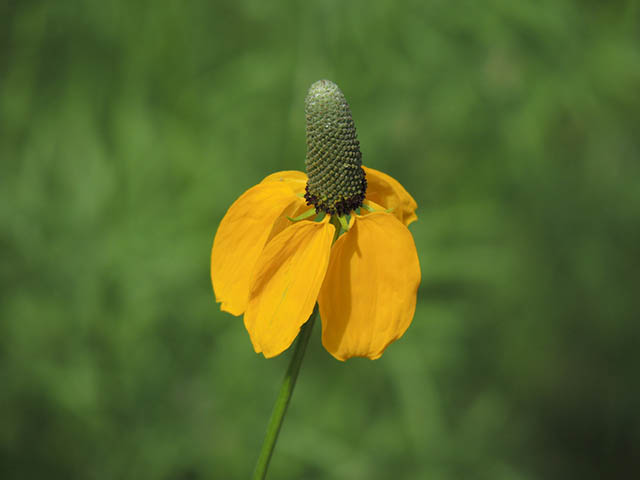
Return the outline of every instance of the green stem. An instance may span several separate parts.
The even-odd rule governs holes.
[[[253,476],[253,480],[263,480],[266,476],[267,471],[269,464],[287,408],[289,404],[300,368],[318,311],[317,303],[308,321],[301,328],[295,348],[274,406],[260,454],[256,464]]]

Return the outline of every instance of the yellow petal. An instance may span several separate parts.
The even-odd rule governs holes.
[[[417,291],[421,277],[419,262],[414,241],[408,229],[391,214],[375,212],[365,216],[355,216],[356,220],[348,233],[341,236],[333,246],[329,267],[319,297],[319,303],[323,329],[322,334],[323,345],[338,361],[353,357],[379,358],[390,343],[401,337],[411,323],[415,311]]]
[[[264,178],[261,183],[276,182],[281,182],[288,185],[296,194],[304,193],[308,178],[305,173],[298,171],[280,171],[272,174]]]
[[[328,222],[329,216],[323,222],[301,221],[288,227],[272,239],[266,246],[257,262],[248,306],[244,316],[244,321],[256,353],[262,352],[267,359],[277,355],[289,347],[297,335],[300,328],[307,320],[311,314],[326,272],[335,228]]]
[[[232,204],[219,225],[214,241],[211,256],[211,278],[217,302],[221,302],[221,309],[235,315],[240,315],[245,311],[248,300],[251,278],[255,264],[267,241],[290,223],[286,218],[298,209],[305,201],[291,192],[291,188],[279,183],[268,183],[257,185],[248,190]]]
[[[407,226],[418,218],[415,212],[417,204],[413,198],[399,182],[390,176],[374,169],[363,166],[366,175],[367,185],[366,199],[381,205],[386,209],[392,209],[391,213]]]

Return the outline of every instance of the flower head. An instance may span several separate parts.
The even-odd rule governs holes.
[[[215,237],[211,257],[211,274],[216,300],[221,303],[221,309],[235,315],[242,315],[255,351],[267,357],[278,355],[290,346],[318,302],[321,316],[323,345],[337,359],[344,360],[356,356],[377,359],[389,344],[402,336],[412,321],[421,274],[416,248],[407,226],[416,219],[416,202],[400,183],[384,173],[362,166],[360,149],[349,107],[341,91],[333,82],[322,80],[311,85],[305,104],[307,123],[307,174],[296,171],[285,171],[272,174],[246,192],[233,203],[222,220]]]

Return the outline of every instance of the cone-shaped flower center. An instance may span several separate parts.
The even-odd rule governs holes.
[[[361,154],[354,124],[348,103],[338,86],[329,80],[319,80],[310,87],[305,102],[307,151],[306,160],[306,169],[308,177],[305,197],[308,205],[313,205],[318,212],[325,212],[330,214],[345,215],[361,206],[365,196],[367,185],[361,159]]]

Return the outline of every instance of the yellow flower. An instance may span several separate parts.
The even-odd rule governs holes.
[[[416,202],[400,183],[386,174],[361,165],[359,149],[347,104],[336,85],[326,80],[313,85],[307,98],[307,169],[309,177],[303,172],[285,171],[272,174],[247,191],[232,204],[220,224],[214,240],[211,257],[211,277],[216,298],[223,310],[237,316],[244,314],[244,322],[255,351],[268,358],[278,355],[289,347],[318,302],[322,324],[322,342],[327,351],[340,360],[356,357],[379,358],[389,344],[402,336],[412,321],[421,274],[415,244],[407,226],[416,219]],[[354,134],[347,143],[358,150],[347,159],[340,154],[345,135],[338,135],[327,151],[338,151],[327,167],[321,165],[322,175],[317,174],[319,157],[323,162],[328,156],[314,148],[313,122],[318,98],[323,122],[327,122],[326,98],[340,100],[340,115],[347,115],[336,124]],[[311,214],[320,213],[318,221],[290,219],[309,211],[313,207]],[[330,172],[346,162],[356,166],[339,167],[340,179],[332,178]],[[329,143],[324,130],[320,140]],[[336,224],[342,234],[336,239]],[[329,113],[335,112],[335,105],[330,104]],[[340,228],[339,216],[342,223],[348,229]]]

